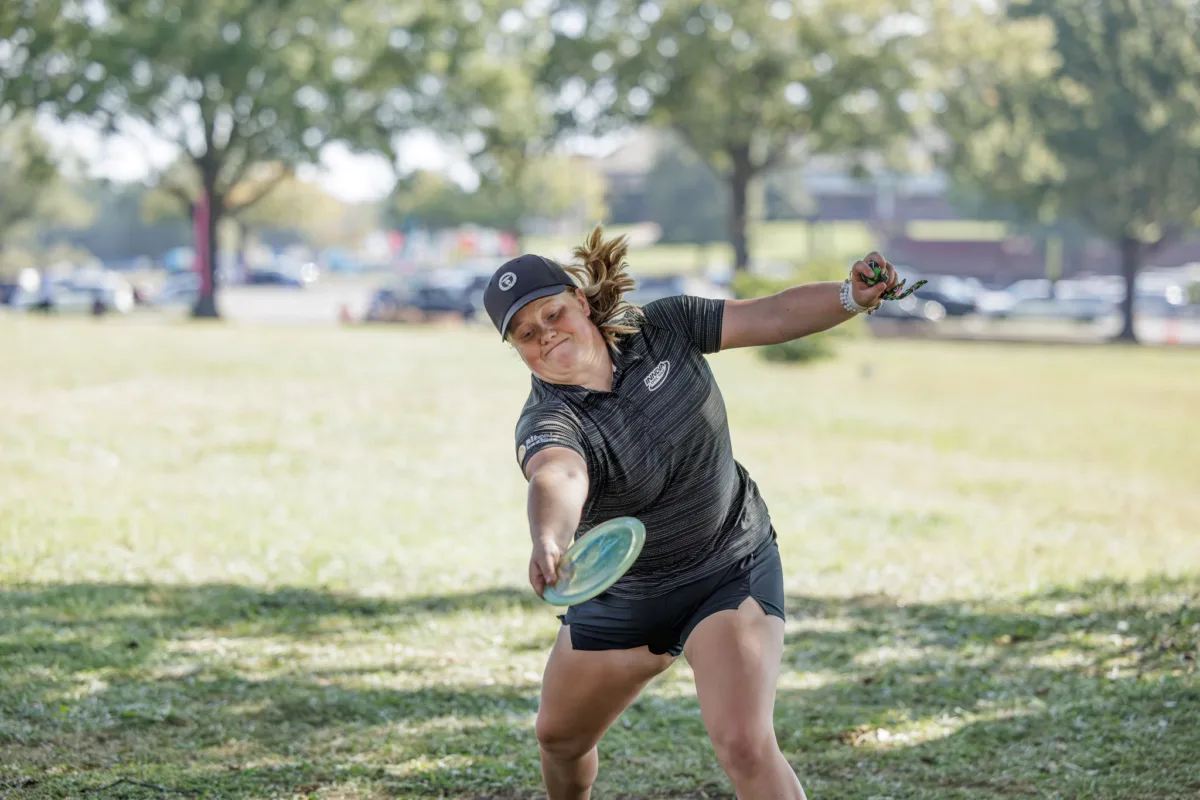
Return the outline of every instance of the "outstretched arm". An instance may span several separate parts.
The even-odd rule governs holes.
[[[793,287],[773,295],[758,298],[726,301],[722,329],[721,349],[779,344],[829,329],[855,316],[843,306],[840,296],[841,282],[814,282]],[[851,272],[852,297],[858,305],[873,309],[881,300],[881,296],[896,284],[897,276],[894,268],[877,253],[871,253],[862,261],[856,262]],[[867,286],[858,275],[871,276],[873,272],[867,261],[873,261],[883,266],[888,278],[873,286]]]
[[[530,458],[526,470],[528,480],[527,510],[533,547],[529,568],[530,584],[541,598],[545,585],[555,583],[559,558],[570,545],[581,519],[589,488],[589,481],[586,464],[580,454],[566,447],[548,447]]]

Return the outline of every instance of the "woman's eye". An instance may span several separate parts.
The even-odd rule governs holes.
[[[559,310],[555,310],[549,315],[549,319],[552,320],[556,319],[559,315]]]

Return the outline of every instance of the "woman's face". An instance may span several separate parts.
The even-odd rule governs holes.
[[[580,382],[579,377],[586,367],[602,357],[604,346],[600,332],[590,320],[590,308],[581,290],[574,289],[534,301],[523,307],[512,319],[507,337],[530,369],[542,379],[552,383],[571,384]]]

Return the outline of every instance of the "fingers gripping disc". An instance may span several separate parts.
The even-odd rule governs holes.
[[[577,605],[598,595],[613,585],[635,562],[642,549],[645,539],[645,528],[641,521],[632,517],[619,517],[603,523],[590,530],[568,548],[560,562],[555,584],[546,586],[542,597],[552,605],[563,606]]]

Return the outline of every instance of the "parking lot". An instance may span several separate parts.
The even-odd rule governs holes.
[[[1035,313],[999,313],[975,307],[975,296],[955,297],[936,281],[906,301],[886,305],[880,313],[869,318],[869,328],[875,336],[992,341],[1029,341],[1097,343],[1112,339],[1120,330],[1121,318],[1111,298],[1086,300],[1104,306],[1099,313],[1078,314],[1080,300],[1028,299],[1019,304]],[[395,287],[398,279],[389,272],[376,272],[353,275],[329,274],[304,285],[236,284],[218,288],[218,307],[227,323],[259,325],[333,325],[379,321],[381,315],[369,313],[384,287]],[[1140,300],[1135,326],[1140,342],[1153,345],[1200,346],[1200,306],[1185,303],[1181,305]],[[728,297],[727,289],[700,278],[652,278],[639,288],[633,302],[645,302],[665,294],[684,293]],[[147,321],[182,318],[189,313],[191,297],[186,291],[163,301],[162,278],[157,277],[149,294],[149,303],[132,308],[131,317]],[[65,304],[59,312],[70,315],[89,313],[88,303]],[[417,317],[444,318],[446,314],[422,314]],[[990,291],[992,300],[1002,292]]]

